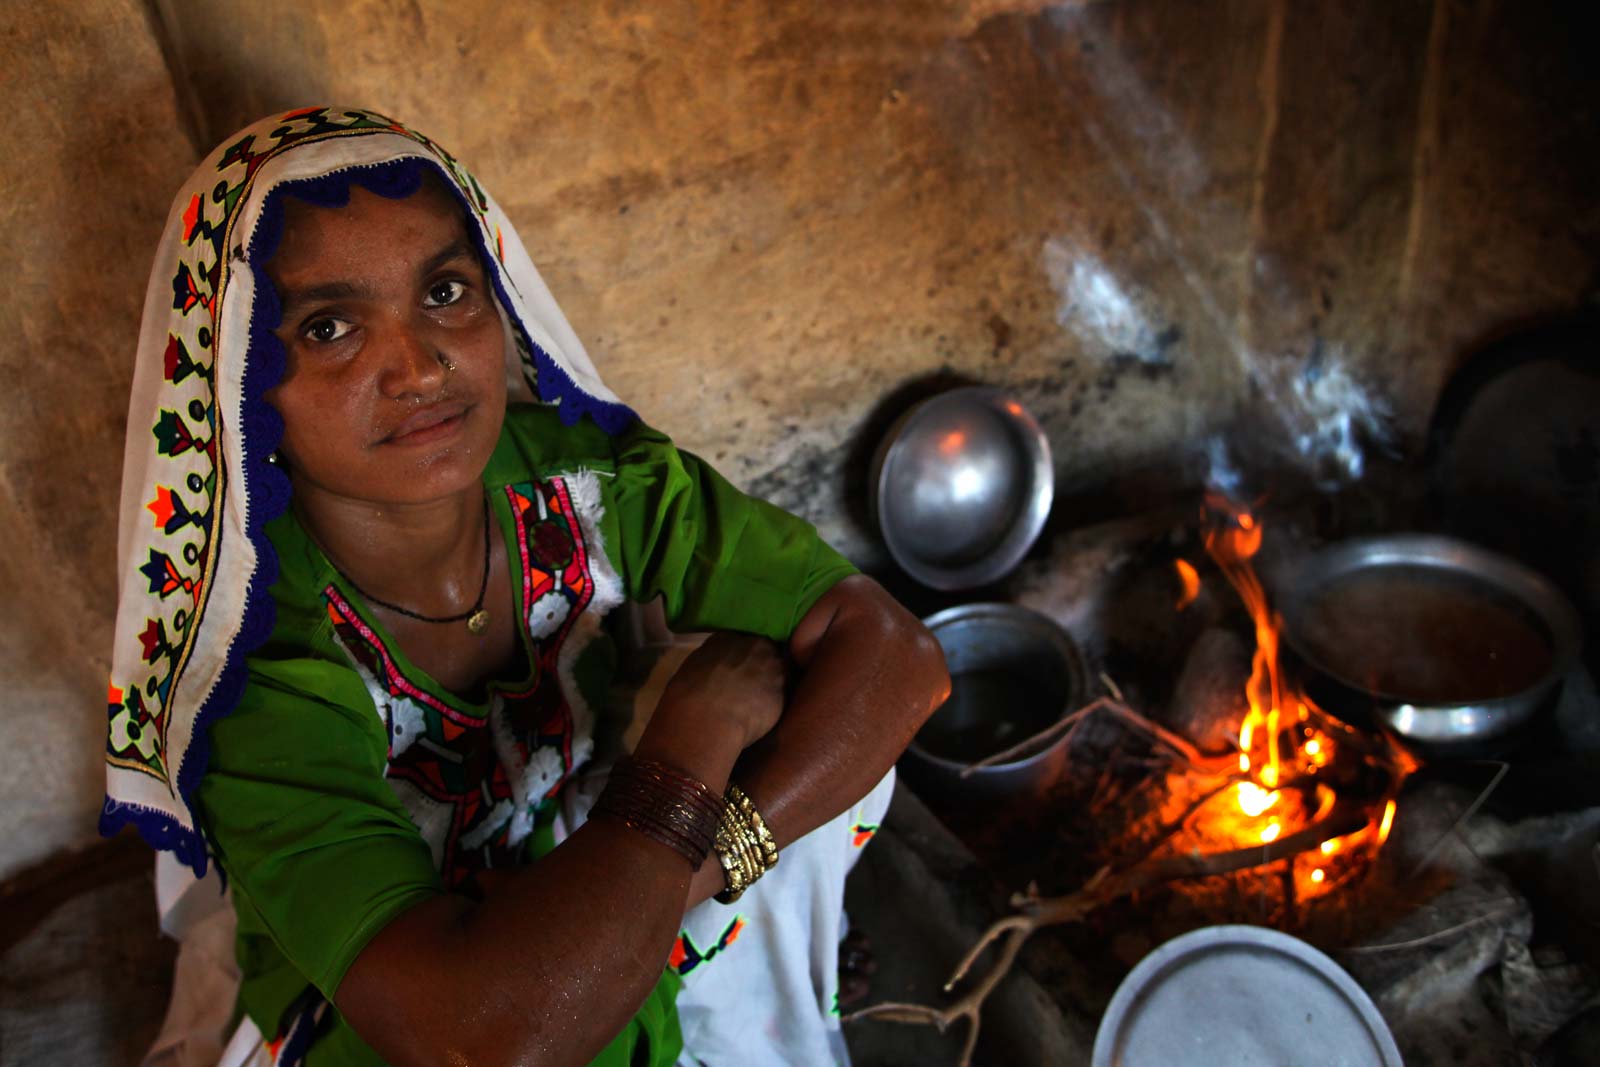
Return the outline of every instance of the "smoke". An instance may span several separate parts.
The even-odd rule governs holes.
[[[1291,382],[1291,399],[1282,412],[1290,431],[1293,448],[1324,489],[1360,479],[1364,471],[1366,444],[1385,449],[1393,447],[1392,410],[1388,403],[1365,387],[1341,360],[1323,355],[1318,348]]]
[[[1273,456],[1253,455],[1251,459],[1287,459],[1307,472],[1318,487],[1330,491],[1363,477],[1368,449],[1393,449],[1393,408],[1353,371],[1344,352],[1316,340],[1305,354],[1287,353],[1268,358],[1245,346],[1235,330],[1224,339],[1254,388],[1246,415],[1254,453],[1266,448]],[[1169,365],[1167,337],[1146,310],[1150,300],[1124,284],[1099,258],[1061,237],[1050,237],[1043,246],[1042,264],[1057,298],[1056,322],[1081,342],[1083,352],[1103,359],[1134,359],[1153,366]],[[1241,500],[1244,480],[1237,452],[1246,446],[1214,436],[1198,446],[1207,486]]]
[[[1248,427],[1248,444],[1241,433],[1211,436],[1200,447],[1206,487],[1234,500],[1248,499],[1244,469],[1272,466],[1284,460],[1305,471],[1317,488],[1331,492],[1362,478],[1370,451],[1395,452],[1392,406],[1358,377],[1344,357],[1319,345],[1305,358],[1284,357],[1274,364],[1252,359],[1249,372],[1258,392],[1249,399],[1242,426]],[[1241,454],[1252,462],[1241,465]]]
[[[1229,500],[1241,500],[1245,497],[1243,476],[1232,460],[1227,442],[1220,436],[1212,436],[1205,441],[1202,448],[1206,468],[1205,485],[1208,491],[1217,493]]]
[[[1136,298],[1096,256],[1075,247],[1062,238],[1053,237],[1044,242],[1043,267],[1057,298],[1056,322],[1084,342],[1084,352],[1106,358],[1135,358],[1143,362],[1162,366],[1169,362],[1160,332]]]
[[[1063,82],[1074,87],[1074,109],[1082,129],[1145,226],[1145,238],[1171,266],[1187,315],[1196,320],[1184,336],[1212,335],[1216,358],[1231,355],[1253,390],[1243,422],[1249,435],[1209,437],[1195,447],[1210,486],[1242,500],[1246,473],[1288,461],[1305,470],[1320,489],[1332,490],[1363,477],[1368,449],[1393,450],[1392,407],[1352,370],[1348,354],[1311,337],[1303,352],[1261,351],[1215,272],[1224,265],[1206,239],[1233,226],[1223,199],[1205,194],[1215,176],[1184,125],[1126,55],[1107,19],[1079,4],[1051,8],[1047,19],[1062,32],[1093,40]],[[1166,333],[1147,310],[1158,305],[1120,278],[1093,252],[1066,238],[1050,237],[1043,246],[1043,268],[1058,299],[1056,322],[1083,342],[1084,351],[1105,359],[1134,357],[1153,366],[1168,364]],[[1276,127],[1276,88],[1267,94],[1251,210],[1252,244],[1265,206],[1260,190]],[[1281,66],[1281,33],[1267,35],[1261,59],[1263,82]],[[1252,249],[1249,289],[1284,289]],[[1168,213],[1181,204],[1182,216]]]

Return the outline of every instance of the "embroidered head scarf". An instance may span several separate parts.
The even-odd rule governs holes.
[[[346,203],[352,182],[390,198],[411,195],[431,168],[460,200],[507,326],[508,397],[555,404],[568,425],[587,414],[609,433],[625,428],[635,417],[603,384],[500,207],[453,157],[427,138],[376,112],[320,106],[271,117],[243,130],[205,159],[175,200],[160,242],[147,292],[132,385],[124,463],[118,548],[119,599],[108,700],[107,793],[99,828],[108,835],[131,821],[148,841],[203,875],[208,858],[190,803],[208,762],[208,724],[233,710],[246,682],[246,659],[272,632],[274,608],[268,591],[277,574],[277,557],[263,530],[289,503],[289,479],[269,461],[282,435],[282,421],[263,396],[280,381],[287,357],[274,331],[280,323],[278,297],[264,269],[282,235],[284,195],[328,207]]]

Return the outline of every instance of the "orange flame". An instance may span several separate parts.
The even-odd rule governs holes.
[[[1176,610],[1181,611],[1190,605],[1198,596],[1200,589],[1200,579],[1197,571],[1194,566],[1182,558],[1175,560],[1175,570],[1181,584],[1181,591],[1176,606]]]
[[[1368,761],[1390,772],[1390,792],[1382,815],[1361,827],[1286,859],[1301,900],[1322,896],[1345,884],[1382,845],[1393,823],[1398,786],[1417,764],[1404,751],[1361,736],[1319,708],[1284,675],[1279,662],[1281,619],[1272,609],[1264,587],[1251,564],[1263,546],[1263,524],[1254,516],[1215,497],[1207,499],[1206,549],[1240,597],[1251,618],[1256,640],[1238,731],[1238,779],[1213,802],[1204,803],[1192,827],[1199,839],[1189,848],[1266,846],[1316,825],[1329,816],[1341,798],[1323,770],[1340,759]],[[1191,563],[1176,559],[1173,564],[1185,591],[1179,609],[1192,601],[1190,575],[1198,587],[1198,573]]]
[[[1377,842],[1380,846],[1386,841],[1391,830],[1396,810],[1396,801],[1392,798],[1387,802],[1377,835]]]
[[[1256,642],[1251,675],[1246,688],[1248,710],[1240,728],[1240,768],[1244,773],[1259,765],[1258,779],[1269,790],[1276,788],[1282,778],[1280,744],[1283,688],[1279,670],[1278,644],[1279,618],[1270,610],[1265,591],[1249,562],[1261,548],[1263,527],[1249,512],[1234,512],[1230,521],[1213,527],[1206,537],[1206,547],[1241,598],[1254,623]],[[1258,732],[1264,749],[1264,765],[1253,751]]]
[[[1241,811],[1252,817],[1260,815],[1274,806],[1281,795],[1275,791],[1269,792],[1252,782],[1240,782],[1237,786],[1237,802]]]

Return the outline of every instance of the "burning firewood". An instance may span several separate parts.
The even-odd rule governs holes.
[[[1233,763],[1233,756],[1207,757],[1187,740],[1136,712],[1124,702],[1120,688],[1106,674],[1101,674],[1101,680],[1111,695],[1100,697],[1059,720],[1051,726],[1019,743],[967,766],[960,774],[964,778],[985,767],[1005,763],[1046,747],[1062,732],[1073,734],[1085,719],[1097,712],[1104,711],[1162,744],[1195,770],[1222,772]]]
[[[1025,941],[1039,929],[1078,921],[1111,902],[1154,886],[1245,871],[1284,862],[1285,901],[1313,898],[1330,890],[1339,873],[1331,864],[1374,855],[1389,833],[1399,788],[1416,763],[1384,733],[1359,731],[1322,711],[1283,677],[1278,660],[1279,621],[1250,562],[1261,545],[1262,525],[1250,515],[1212,501],[1206,547],[1250,613],[1256,639],[1242,709],[1232,749],[1216,755],[1130,707],[1114,682],[1102,674],[1107,693],[1032,738],[970,766],[964,774],[1036,751],[1066,732],[1069,746],[1089,718],[1102,713],[1149,740],[1159,751],[1167,800],[1151,843],[1104,865],[1075,892],[1043,898],[1033,885],[1010,900],[1015,913],[993,923],[955,968],[944,990],[952,993],[991,946],[997,948],[993,964],[956,1000],[944,1008],[900,1002],[877,1004],[845,1017],[934,1026],[942,1033],[960,1019],[969,1022],[960,1064],[970,1065],[986,999],[1013,966]],[[1215,748],[1214,729],[1202,741]]]
[[[1035,931],[1048,926],[1079,921],[1097,909],[1131,893],[1174,881],[1213,876],[1265,866],[1320,848],[1323,842],[1351,835],[1373,822],[1376,812],[1369,801],[1340,800],[1317,821],[1303,829],[1258,846],[1209,855],[1178,852],[1157,858],[1152,857],[1123,869],[1102,868],[1079,891],[1045,899],[1031,891],[1013,896],[1012,905],[1018,912],[993,923],[958,964],[943,989],[949,993],[964,980],[977,960],[991,945],[1000,942],[996,961],[966,994],[944,1008],[901,1002],[888,1002],[864,1008],[843,1018],[847,1022],[872,1018],[890,1022],[931,1025],[941,1033],[964,1018],[969,1025],[959,1065],[969,1067],[979,1033],[983,1003],[1013,966],[1023,944]]]

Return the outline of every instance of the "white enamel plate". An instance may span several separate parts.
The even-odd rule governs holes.
[[[1167,942],[1145,957],[1118,987],[1098,1030],[1092,1061],[1094,1067],[1276,1067],[1314,1063],[1323,1067],[1403,1067],[1399,1051],[1375,1005],[1355,981],[1326,955],[1301,940],[1267,928],[1231,925],[1202,928]]]

